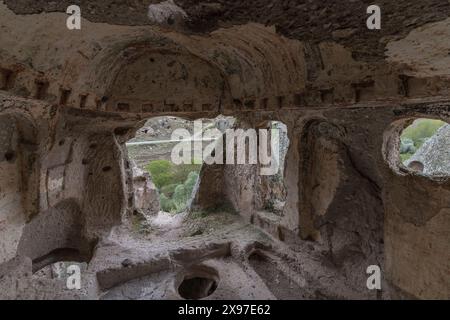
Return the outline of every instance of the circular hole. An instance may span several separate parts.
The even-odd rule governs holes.
[[[412,170],[413,171],[419,172],[423,172],[424,170],[424,164],[422,162],[418,161],[412,161],[408,164],[408,168]]]
[[[201,277],[194,277],[189,279],[185,278],[178,289],[179,293],[184,299],[195,300],[201,299],[209,296],[214,293],[217,288],[217,282],[213,279]]]
[[[112,167],[110,166],[105,166],[107,167],[103,167],[102,171],[105,172],[111,171],[112,169]]]
[[[209,296],[215,292],[218,286],[218,277],[217,273],[214,269],[204,266],[200,266],[202,267],[197,267],[186,274],[182,277],[182,281],[178,287],[178,292],[182,298],[189,300],[197,300],[205,298]]]
[[[423,176],[432,179],[440,179],[444,178],[448,179],[450,175],[450,166],[447,160],[448,158],[447,150],[449,150],[450,124],[439,119],[427,118],[409,118],[396,121],[386,130],[384,136],[383,155],[390,168],[396,173],[401,175],[410,174]]]

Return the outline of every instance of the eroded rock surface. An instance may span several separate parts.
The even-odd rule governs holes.
[[[434,135],[425,142],[408,161],[406,164],[408,166],[415,162],[420,162],[423,166],[419,171],[426,175],[444,177],[449,175],[450,171],[450,125],[446,125],[437,130],[436,135]]]
[[[151,179],[150,175],[139,168],[133,162],[133,171],[132,173],[133,177],[134,199],[136,209],[140,210],[149,215],[158,213],[160,211],[159,194],[157,189]]]
[[[397,298],[450,299],[450,180],[448,174],[436,179],[406,168],[400,162],[400,132],[416,118],[438,118],[450,122],[450,75],[448,71],[448,25],[450,2],[442,0],[378,2],[382,9],[382,30],[370,32],[365,25],[367,1],[334,2],[300,1],[201,1],[70,1],[82,7],[82,31],[70,31],[66,27],[68,1],[4,1],[0,2],[0,298],[13,299],[392,299]],[[218,118],[213,125],[220,129],[262,129],[277,121],[283,133],[283,155],[278,173],[264,177],[261,164],[204,164],[188,210],[176,215],[159,211],[156,191],[149,177],[134,167],[125,144],[140,134],[147,120],[168,116],[189,120]],[[65,277],[53,274],[54,265],[81,265],[81,290],[69,290]],[[367,290],[367,266],[378,265],[382,272],[382,290]],[[423,147],[434,149],[435,141],[448,137],[448,125]],[[445,156],[432,166],[442,171]]]

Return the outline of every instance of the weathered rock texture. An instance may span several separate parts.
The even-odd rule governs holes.
[[[384,14],[382,31],[365,30],[365,0],[348,3],[273,1],[223,1],[196,3],[178,0],[174,2],[188,14],[186,22],[156,26],[148,19],[148,5],[159,1],[129,1],[108,6],[108,1],[73,1],[82,5],[82,31],[69,31],[66,27],[66,1],[0,1],[0,279],[1,297],[37,299],[72,298],[183,298],[177,289],[197,271],[211,284],[223,275],[213,298],[288,298],[299,291],[297,298],[384,298],[450,299],[450,178],[432,179],[403,167],[399,155],[400,133],[413,119],[428,117],[450,121],[450,87],[448,26],[450,5],[446,0],[379,2]],[[237,118],[236,128],[262,128],[272,120],[286,124],[289,141],[283,176],[284,207],[276,213],[266,202],[269,182],[261,177],[259,165],[204,165],[190,215],[180,216],[186,223],[172,230],[148,229],[148,234],[134,233],[132,219],[137,206],[132,171],[125,144],[149,117],[168,115],[189,119],[214,118],[220,114]],[[59,279],[42,279],[32,272],[58,261],[88,262],[82,291],[68,291]],[[382,268],[383,287],[379,292],[366,289],[366,267],[375,264]],[[168,294],[149,296],[137,292],[152,285],[159,280]],[[289,291],[274,280],[276,273],[283,284],[292,279],[300,289]],[[241,281],[236,282],[227,270],[233,270]],[[256,288],[244,286],[252,281]]]
[[[153,214],[158,213],[160,209],[159,196],[158,191],[153,183],[149,174],[140,169],[133,163],[132,175],[133,175],[134,202],[136,209],[141,210],[147,214]]]
[[[435,135],[426,141],[407,162],[406,166],[414,162],[420,162],[423,166],[423,170],[420,170],[423,174],[432,176],[445,177],[450,175],[450,125],[445,125],[438,130]]]

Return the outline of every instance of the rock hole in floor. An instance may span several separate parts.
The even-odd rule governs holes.
[[[198,267],[184,276],[178,288],[178,292],[182,298],[189,300],[197,300],[205,298],[211,295],[215,292],[218,287],[218,276],[216,271],[210,268],[206,268],[202,266],[203,267]]]
[[[217,288],[217,282],[213,279],[206,278],[202,277],[196,277],[188,279],[184,279],[180,286],[178,290],[180,295],[185,299],[192,300],[196,300],[204,298],[209,296],[214,293]]]

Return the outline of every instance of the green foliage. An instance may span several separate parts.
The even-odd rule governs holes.
[[[197,182],[199,175],[197,172],[193,171],[191,172],[190,172],[187,178],[185,184],[187,192],[188,191],[192,192]]]
[[[423,145],[425,141],[434,135],[439,128],[446,124],[444,122],[439,120],[425,119],[417,119],[413,124],[408,127],[402,132],[401,139],[400,154],[402,162],[404,162],[413,156],[417,150]]]
[[[413,154],[405,153],[404,154],[400,154],[401,162],[403,163],[410,159],[411,158]]]
[[[170,185],[163,186],[160,190],[161,193],[168,197],[172,197],[175,191],[175,188],[179,185],[177,184],[168,184]]]
[[[437,130],[445,124],[445,122],[439,120],[425,119],[418,119],[411,125],[403,131],[401,138],[404,139],[408,139],[412,140],[416,149],[419,149],[426,140],[426,139],[431,137],[435,134]]]
[[[173,179],[172,166],[172,162],[165,160],[157,160],[152,162],[145,168],[150,172],[153,181],[156,187],[160,189],[164,186],[170,184]]]
[[[180,165],[173,165],[170,161],[164,160],[156,160],[158,161],[153,161],[147,166],[147,170],[149,171],[156,186],[160,192],[160,202],[162,210],[167,212],[178,213],[184,211],[188,202],[192,195],[192,193],[197,181],[201,167],[201,164]]]
[[[413,154],[416,152],[416,148],[412,139],[406,138],[401,138],[400,153],[403,154],[409,153]]]
[[[172,202],[175,208],[175,212],[180,212],[184,210],[189,199],[187,196],[186,188],[184,184],[180,185],[178,185],[175,190],[174,194],[172,198]]]
[[[170,199],[163,194],[161,194],[160,197],[160,201],[161,209],[164,211],[168,212],[172,212],[176,209],[175,208],[171,199]]]
[[[152,176],[153,181],[158,189],[163,192],[163,188],[172,185],[176,185],[183,184],[186,180],[191,172],[199,172],[201,168],[201,164],[175,165],[171,162],[167,160],[156,160],[151,162],[146,168]],[[174,186],[167,189],[173,192]]]
[[[175,189],[172,199],[172,202],[176,213],[181,212],[185,210],[188,202],[191,198],[195,186],[198,178],[198,172],[190,172],[184,184],[178,185]]]
[[[173,178],[172,183],[179,184],[181,184],[185,182],[191,172],[199,172],[201,168],[201,165],[193,164],[189,164],[191,165],[173,165],[172,170],[173,174]]]

